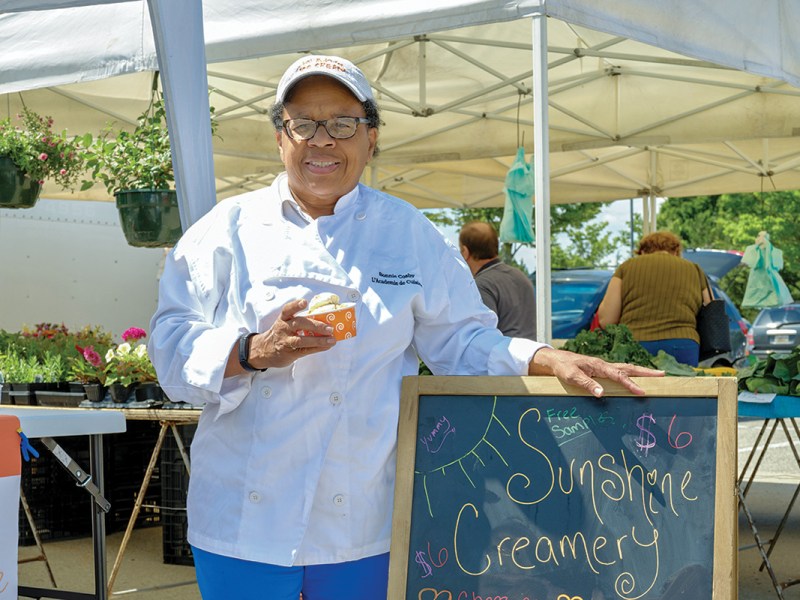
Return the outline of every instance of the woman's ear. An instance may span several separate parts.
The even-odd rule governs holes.
[[[378,134],[378,129],[374,127],[370,127],[368,130],[369,148],[368,157],[368,161],[372,159],[374,155],[377,146]]]
[[[281,161],[285,166],[284,154],[282,144],[283,136],[281,130],[276,130],[275,134],[276,141],[278,148]]]

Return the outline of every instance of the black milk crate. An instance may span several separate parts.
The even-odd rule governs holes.
[[[33,444],[40,453],[40,458],[22,463],[22,488],[41,539],[45,541],[90,536],[92,519],[91,495],[76,485],[75,481],[42,444],[34,439]],[[111,504],[111,509],[106,515],[106,529],[108,533],[124,531],[127,526],[161,426],[157,422],[141,421],[128,421],[126,433],[104,435],[104,495]],[[161,498],[159,466],[157,462],[141,508],[135,523],[136,527],[158,526],[162,520],[158,506]],[[83,469],[90,469],[88,436],[69,436],[54,439]],[[21,505],[19,515],[19,546],[33,545],[35,541]]]
[[[160,431],[160,423],[153,421],[128,420],[125,432],[105,436],[104,470],[105,474],[105,494],[112,506],[106,517],[106,528],[109,533],[124,531],[127,527],[153,451]],[[161,497],[160,480],[160,465],[157,461],[135,522],[135,528],[160,525],[161,517],[158,505]]]
[[[189,476],[176,441],[171,432],[166,435],[161,454],[161,513],[163,556],[163,563],[192,566],[194,562],[190,547],[187,540],[187,526],[186,501],[188,490]],[[197,426],[193,424],[177,426],[187,454]]]
[[[39,458],[32,458],[30,462],[22,461],[21,480],[21,489],[24,494],[40,537],[43,541],[91,536],[92,515],[91,508],[91,496],[83,489],[76,485],[75,481],[43,444],[33,442],[40,454]],[[81,467],[88,468],[89,464],[88,438],[83,436],[56,437],[57,442]],[[35,540],[21,504],[19,510],[19,546],[33,545]]]

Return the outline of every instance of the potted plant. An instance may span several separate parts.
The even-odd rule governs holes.
[[[146,332],[139,328],[131,327],[122,334],[123,343],[109,349],[105,357],[106,364],[104,368],[105,382],[108,387],[112,400],[119,403],[128,401],[135,390],[137,384],[152,382],[156,382],[156,374],[145,345],[142,340],[146,337]]]
[[[75,349],[79,352],[79,357],[71,357],[69,371],[71,379],[82,384],[87,399],[94,402],[99,402],[104,399],[106,391],[106,381],[105,364],[100,354],[93,345],[82,347],[76,344]]]
[[[95,349],[98,355],[112,345],[112,335],[97,326],[87,326],[77,331],[71,331],[63,324],[41,322],[32,328],[24,327],[18,332],[0,331],[0,369],[9,388],[13,382],[15,395],[35,392],[37,397],[45,391],[52,396],[49,401],[63,404],[82,399],[85,392],[84,381],[98,378],[97,369],[90,364],[81,365],[89,359],[80,354],[86,349]],[[100,367],[100,376],[105,377]],[[16,398],[24,402],[26,398]]]
[[[26,405],[35,404],[35,396],[32,387],[37,380],[41,381],[38,360],[32,356],[25,357],[12,348],[4,351],[0,365],[4,382],[4,388],[8,387],[8,398],[10,404],[22,404]]]
[[[139,382],[135,389],[136,400],[141,402],[148,401],[163,402],[163,392],[157,380],[157,376],[153,365],[146,350],[146,346],[142,346],[144,350],[140,367]]]
[[[48,179],[52,180],[63,189],[73,189],[84,169],[82,148],[91,138],[67,137],[66,130],[59,133],[53,132],[53,119],[48,116],[41,116],[25,106],[17,117],[19,124],[14,124],[10,118],[0,120],[0,208],[29,208],[34,206],[39,196],[42,184]]]
[[[5,354],[2,361],[3,369],[3,378],[6,382],[14,399],[14,404],[38,404],[37,394],[57,391],[60,383],[65,379],[66,367],[62,356],[48,351],[41,360],[32,354],[25,354],[13,349]]]
[[[115,198],[124,234],[129,245],[140,247],[165,247],[174,245],[182,234],[177,197],[174,187],[174,173],[163,98],[155,93],[146,111],[141,114],[133,131],[107,126],[99,136],[89,144],[84,155],[91,177],[83,182],[82,190],[90,189],[99,180]],[[215,131],[215,123],[210,120],[210,125]]]

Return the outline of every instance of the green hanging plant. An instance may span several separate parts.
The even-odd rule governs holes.
[[[52,180],[64,190],[73,190],[85,168],[83,152],[85,144],[91,142],[91,136],[76,137],[68,138],[66,130],[59,132],[53,130],[53,117],[40,115],[27,107],[23,108],[14,121],[10,118],[0,120],[0,157],[7,157],[31,180],[41,185],[47,180]]]
[[[90,172],[89,179],[83,181],[82,190],[87,190],[97,182],[102,183],[111,195],[123,190],[163,190],[172,189],[174,182],[174,175],[170,143],[166,120],[166,112],[163,97],[155,91],[150,104],[138,118],[136,127],[131,131],[119,128],[112,124],[108,125],[97,138],[90,142],[85,153],[86,164]],[[213,118],[213,107],[209,124],[213,135],[217,125]]]

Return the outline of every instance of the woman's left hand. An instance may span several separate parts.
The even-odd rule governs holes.
[[[583,388],[595,397],[602,397],[605,389],[594,379],[599,378],[608,379],[619,383],[632,393],[638,395],[644,395],[644,390],[631,380],[631,377],[657,377],[664,376],[664,371],[623,363],[609,363],[599,358],[582,355],[566,351],[549,348],[541,348],[535,354],[529,366],[528,375],[553,375],[566,384]]]

